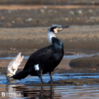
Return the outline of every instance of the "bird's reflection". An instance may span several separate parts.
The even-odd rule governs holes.
[[[53,98],[55,94],[56,97],[54,90],[53,91],[53,86],[39,86],[41,87],[36,86],[38,87],[34,86],[35,87],[31,86],[19,85],[7,85],[6,89],[7,88],[8,97],[11,97],[15,98],[22,97],[20,98],[24,97],[22,98],[29,97],[31,99],[31,98],[34,99],[55,99]],[[58,99],[59,99],[60,96],[58,96]]]

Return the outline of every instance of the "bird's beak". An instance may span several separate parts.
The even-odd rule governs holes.
[[[69,26],[62,26],[62,28],[69,28]]]
[[[64,28],[57,28],[57,31],[60,31]]]

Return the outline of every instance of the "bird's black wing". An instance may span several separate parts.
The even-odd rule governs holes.
[[[24,68],[24,70],[25,70],[36,64],[38,64],[44,62],[51,56],[52,50],[52,45],[47,47],[46,47],[39,50],[30,55],[30,56]]]

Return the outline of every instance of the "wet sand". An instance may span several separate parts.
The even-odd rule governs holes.
[[[25,54],[26,52],[29,56],[29,51],[33,52],[34,51],[43,47],[46,46],[50,45],[50,44],[47,39],[47,32],[49,27],[35,27],[31,28],[0,28],[0,50],[4,49],[3,52],[5,49],[5,53],[7,53],[6,50],[8,50],[8,53],[15,53],[21,51]],[[98,47],[99,41],[99,25],[90,26],[84,25],[86,26],[70,26],[70,28],[66,29],[65,29],[57,34],[57,38],[61,39],[64,45],[65,52],[66,51],[83,51],[87,51],[88,49],[89,53],[91,51],[99,51],[99,45]],[[2,50],[1,52],[3,53]],[[17,51],[18,50],[20,51]]]
[[[53,5],[55,6],[51,5],[0,5],[0,10],[25,10],[38,9],[45,9],[43,8],[48,9],[46,8],[50,9],[48,8],[57,9],[71,9],[84,8],[89,8],[87,9],[92,8],[99,8],[99,6],[94,6],[90,5],[86,6],[82,5],[62,5],[64,6],[58,5]]]

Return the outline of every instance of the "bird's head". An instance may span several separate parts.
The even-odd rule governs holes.
[[[57,33],[65,28],[68,28],[70,26],[64,26],[56,24],[54,25],[52,25],[49,29],[47,35],[49,41],[52,45],[52,39],[54,36],[55,38]]]
[[[54,25],[52,25],[49,30],[50,32],[54,32],[56,34],[60,31],[64,29],[65,28],[69,28],[69,26],[64,26],[56,24]]]

